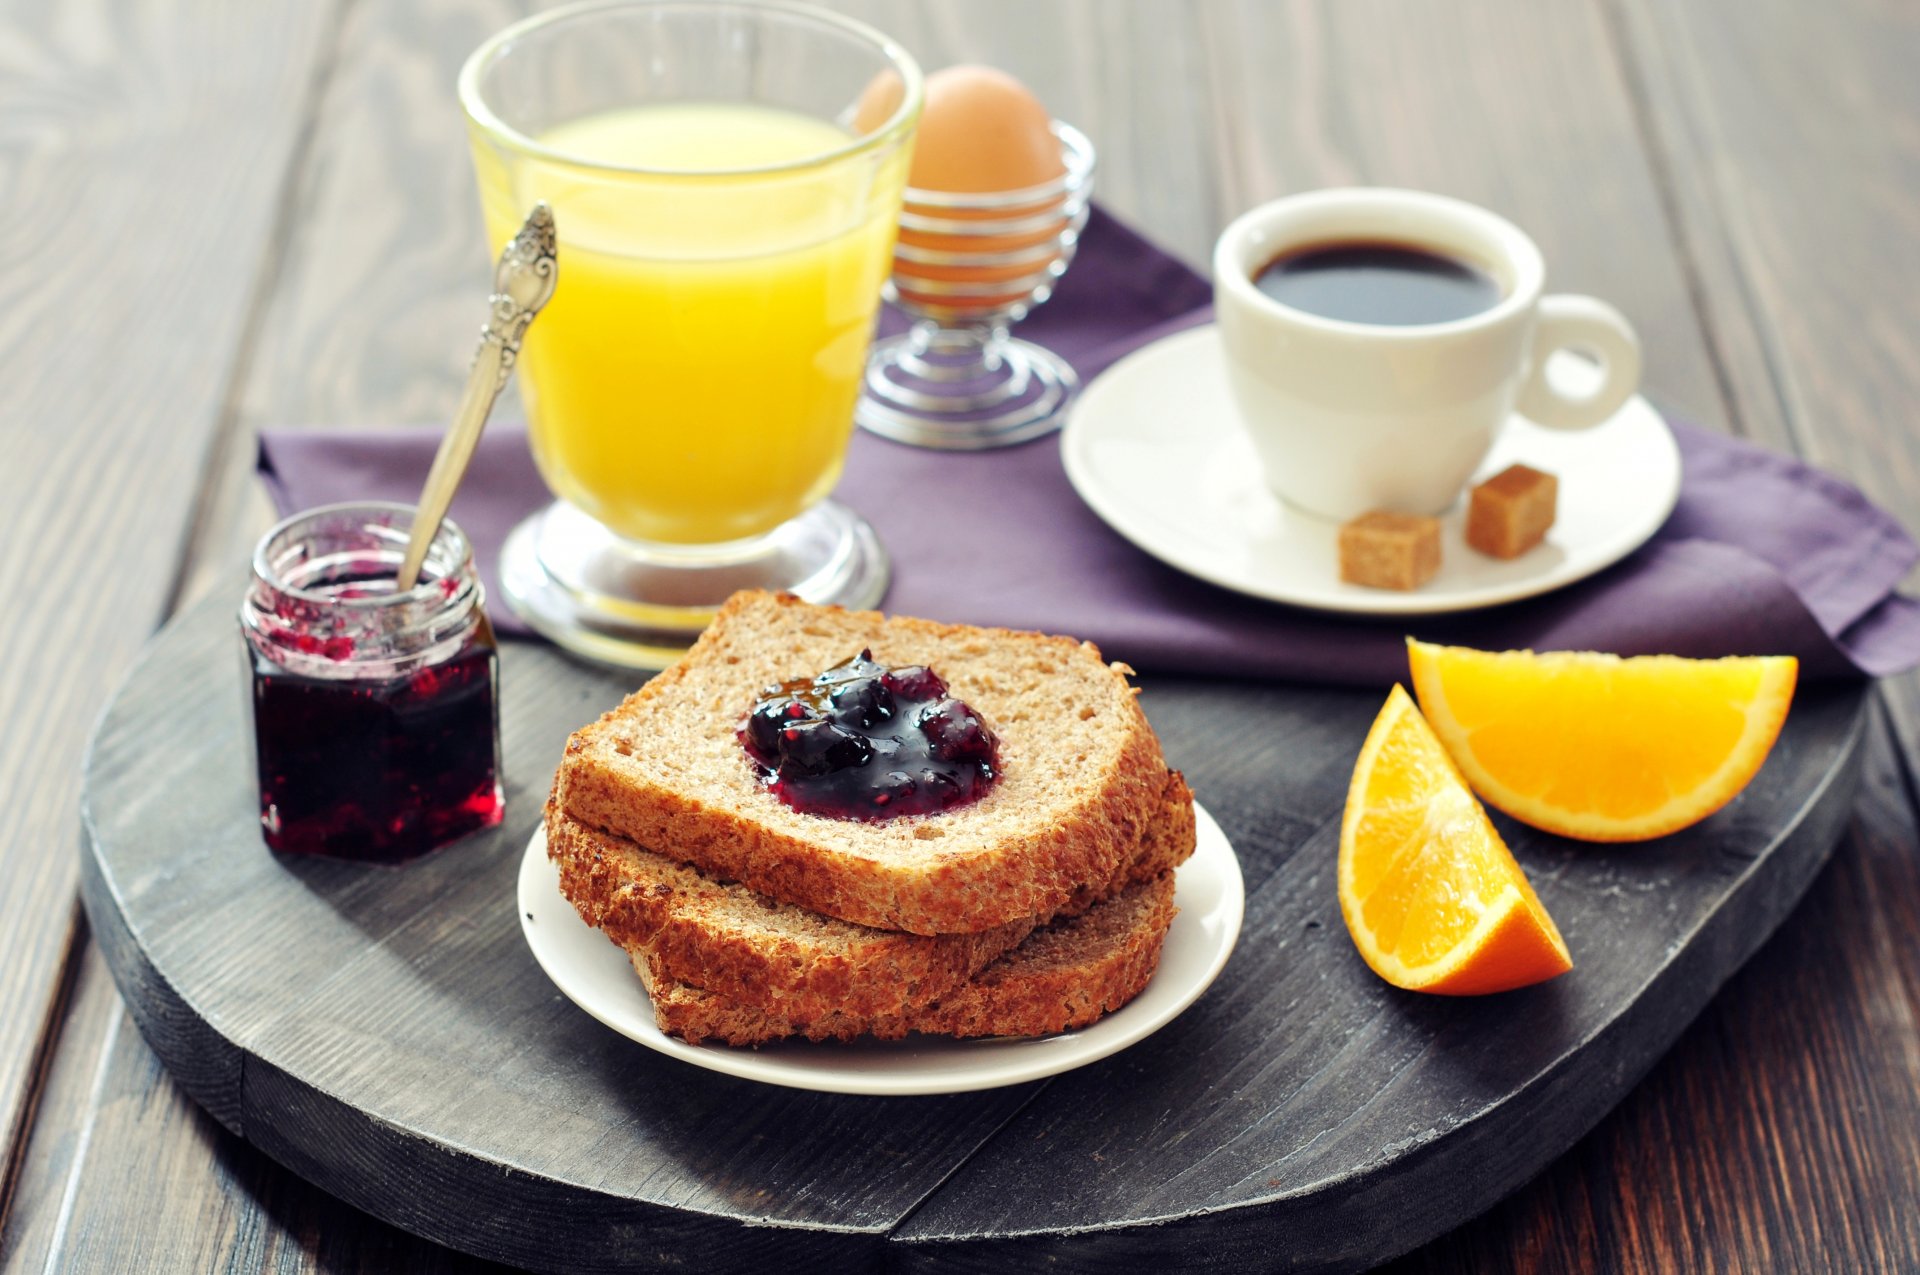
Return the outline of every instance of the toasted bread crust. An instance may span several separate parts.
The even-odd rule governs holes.
[[[733,1045],[753,1045],[799,1035],[815,1042],[868,1035],[893,1040],[913,1032],[960,1037],[1046,1035],[1084,1026],[1130,1002],[1152,979],[1175,911],[1172,873],[1166,873],[1099,904],[1085,914],[1044,927],[940,1002],[902,1014],[866,1019],[835,1011],[812,1017],[785,1015],[734,1003],[701,987],[666,977],[644,953],[632,953],[634,967],[648,989],[660,1029],[696,1044],[712,1038]]]
[[[722,884],[612,834],[586,827],[549,802],[546,821],[548,854],[560,871],[562,890],[585,920],[631,951],[644,951],[664,979],[692,984],[742,1006],[810,1021],[834,1011],[854,1021],[882,1019],[937,1000],[955,990],[1048,918],[1031,917],[979,933],[926,936],[874,929],[817,916],[757,895],[743,886]],[[1105,882],[1084,887],[1063,907],[1061,915],[1079,915],[1110,896],[1169,871],[1192,854],[1195,838],[1192,796],[1179,772],[1167,772],[1155,814],[1133,855]]]
[[[1142,896],[1138,916],[1119,933],[1100,936],[1098,954],[1077,956],[1069,962],[1046,965],[1018,949],[990,965],[951,996],[911,1016],[912,1031],[961,1037],[1051,1034],[1082,1027],[1124,1006],[1143,990],[1156,970],[1168,930],[1176,912],[1174,882],[1170,873],[1130,887],[1115,902],[1132,894]],[[1073,941],[1066,929],[1095,920],[1092,911],[1039,933],[1042,943]]]
[[[1081,885],[1051,916],[1042,918],[1043,924],[1065,917],[1076,917],[1133,886],[1147,883],[1174,869],[1191,857],[1197,845],[1197,823],[1193,795],[1179,770],[1169,770],[1163,781],[1159,805],[1142,839],[1140,851],[1122,862],[1104,882],[1097,881]]]
[[[554,798],[570,817],[694,865],[715,879],[738,881],[777,899],[862,925],[927,935],[982,932],[1060,909],[1089,882],[1110,881],[1130,860],[1159,800],[1166,770],[1159,746],[1120,665],[1107,665],[1093,646],[1070,639],[816,607],[783,595],[744,593],[731,598],[686,658],[569,739]],[[947,813],[866,824],[801,815],[782,805],[759,784],[732,733],[762,684],[831,666],[864,646],[884,662],[931,663],[1001,736],[1004,775],[981,802]],[[1081,695],[1076,723],[1026,714],[997,661],[1054,670]],[[1059,739],[1076,729],[1084,746],[1079,756],[1062,755]]]
[[[548,852],[560,869],[562,890],[583,918],[628,950],[648,950],[674,978],[692,980],[741,1004],[778,1012],[810,1014],[825,1006],[837,1006],[854,1015],[876,1017],[937,998],[965,982],[995,957],[1018,944],[1035,927],[1035,917],[972,934],[922,936],[874,929],[819,916],[811,927],[802,919],[782,930],[780,914],[792,911],[741,886],[714,883],[690,867],[647,852],[621,838],[588,828],[549,806]],[[751,929],[736,923],[738,914],[757,912],[760,924]]]

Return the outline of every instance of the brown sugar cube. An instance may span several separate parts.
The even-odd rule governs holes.
[[[1340,578],[1346,582],[1370,587],[1409,590],[1418,588],[1437,573],[1441,559],[1440,527],[1437,518],[1372,511],[1342,525],[1338,534]]]
[[[1556,476],[1517,463],[1472,488],[1464,536],[1469,546],[1482,553],[1501,559],[1516,558],[1541,542],[1554,521],[1557,486]]]

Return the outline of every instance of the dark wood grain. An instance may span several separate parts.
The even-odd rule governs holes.
[[[1570,1267],[1584,1251],[1603,1270],[1904,1271],[1920,1269],[1920,1234],[1910,1204],[1920,1197],[1920,1098],[1906,989],[1887,973],[1907,963],[1920,922],[1920,833],[1884,720],[1877,721],[1862,794],[1842,845],[1790,921],[1731,982],[1675,1049],[1598,1130],[1529,1186],[1481,1218],[1391,1267],[1395,1275],[1424,1271],[1499,1274]]]
[[[1554,284],[1610,296],[1653,338],[1648,382],[1712,422],[1776,443],[1799,438],[1898,510],[1920,508],[1897,457],[1915,401],[1898,349],[1917,329],[1912,281],[1913,15],[1897,6],[1603,2],[1440,6],[993,2],[870,3],[846,7],[905,37],[929,65],[968,58],[1011,66],[1102,143],[1102,199],[1196,263],[1218,224],[1254,198],[1331,181],[1405,181],[1480,199],[1519,219],[1547,248]],[[262,299],[257,341],[210,347],[242,373],[217,471],[189,520],[190,485],[139,507],[140,527],[195,525],[185,589],[222,589],[266,514],[247,477],[251,428],[266,421],[421,419],[445,414],[470,332],[466,289],[485,272],[448,82],[467,46],[520,8],[491,0],[358,0],[320,108],[202,114],[158,164],[125,157],[172,124],[163,111],[132,120],[130,102],[206,101],[279,73],[283,103],[305,85],[258,13],[206,35],[205,14],[171,11],[173,29],[121,5],[65,6],[57,23],[16,8],[2,17],[12,48],[65,51],[1,91],[24,95],[6,144],[11,207],[68,207],[104,173],[138,176],[144,190],[181,165],[255,155],[252,171],[215,173],[216,188],[252,190],[278,177],[260,137],[311,126],[314,146],[286,194],[293,236],[281,269],[228,260],[218,286]],[[1920,948],[1920,888],[1891,866],[1915,861],[1911,823],[1895,821],[1871,869],[1854,841],[1783,934],[1708,1012],[1617,1118],[1511,1203],[1400,1269],[1569,1269],[1671,1269],[1676,1252],[1724,1270],[1767,1250],[1728,1239],[1798,1225],[1833,1245],[1810,1270],[1909,1266],[1913,1215],[1881,1229],[1876,1200],[1911,1198],[1911,1143],[1810,1093],[1809,1075],[1849,1075],[1857,1109],[1894,1105],[1920,1082]],[[112,1137],[88,1136],[105,1112],[86,1110],[114,1000],[80,975],[74,989],[62,1036],[42,1036],[48,1081],[15,1204],[16,1226],[0,1233],[0,1265],[44,1270],[30,1239],[50,1232],[60,1147],[91,1146],[68,1212],[111,1238],[86,1252],[111,1268],[135,1268],[144,1249],[177,1257],[166,1268],[213,1268],[227,1260],[176,1236],[162,1206],[193,1220],[234,1209],[271,1242],[233,1248],[237,1266],[268,1250],[275,1270],[428,1268],[427,1250],[302,1183],[206,1120],[111,1121]],[[49,341],[9,368],[9,409],[0,426],[10,461],[25,429],[74,416],[61,405],[124,401],[101,393],[97,303],[49,328],[44,305],[26,311]],[[28,757],[42,837],[0,836],[0,866],[14,874],[22,846],[65,873],[72,758]],[[82,722],[106,683],[35,667],[0,674],[0,703]],[[191,368],[159,431],[143,426],[147,471],[189,474],[203,441]],[[20,962],[0,965],[0,983],[43,984],[33,932],[66,924],[45,876],[28,874]],[[65,235],[119,247],[151,223],[123,197],[89,209]],[[1858,988],[1832,998],[1781,952],[1804,926]],[[1850,1153],[1793,1161],[1785,1197],[1759,1189],[1771,1146],[1851,1146]],[[88,266],[116,304],[152,272],[103,247]],[[1815,1059],[1751,1046],[1783,1010],[1821,1043]],[[126,526],[125,483],[67,511],[75,526]],[[1868,806],[1910,805],[1896,760],[1870,773]],[[1677,1193],[1669,1207],[1622,1213],[1632,1174]],[[1916,683],[1903,679],[1892,701],[1911,755]],[[163,1189],[119,1161],[179,1166]],[[1834,274],[1806,242],[1847,244]],[[1814,910],[1842,874],[1857,874],[1831,912]],[[139,546],[153,561],[170,562],[165,532]],[[92,620],[73,650],[100,659]],[[219,55],[244,39],[251,62]]]
[[[1920,453],[1907,432],[1885,428],[1885,413],[1912,407],[1912,368],[1920,353],[1920,254],[1911,249],[1920,225],[1912,194],[1920,184],[1920,141],[1910,124],[1920,113],[1920,11],[1856,0],[1811,7],[1775,0],[1742,5],[1734,22],[1723,7],[1696,0],[1673,4],[1610,0],[1646,98],[1649,129],[1677,214],[1697,258],[1702,304],[1726,353],[1729,381],[1747,401],[1762,405],[1755,430],[1856,476],[1865,487],[1894,499],[1920,490]]]
[[[60,1268],[51,1258],[64,1228],[69,1188],[85,1161],[99,1079],[98,1061],[124,1016],[112,977],[97,949],[83,940],[73,965],[57,1046],[67,1065],[50,1068],[36,1104],[31,1135],[24,1140],[10,1223],[0,1231],[0,1272],[43,1271]],[[82,936],[86,935],[84,917],[75,926]]]
[[[8,795],[0,818],[0,1058],[0,1220],[4,1220],[41,1068],[54,1046],[73,949],[73,815],[80,743],[107,690],[163,615],[194,508],[192,496],[242,341],[259,264],[272,250],[282,176],[296,151],[315,68],[325,61],[332,4],[83,4],[6,6],[6,74],[0,77],[0,182],[5,182],[7,251],[0,258],[0,421],[5,421],[5,464],[0,466],[1,592],[9,600],[5,674],[0,680],[0,789]]]
[[[124,1012],[98,949],[88,948],[79,965],[72,1025],[63,1045],[97,1059],[92,1071],[56,1071],[44,1097],[18,1199],[19,1225],[0,1249],[0,1270],[41,1273],[52,1271],[150,1271],[349,1272],[483,1275],[496,1268],[376,1221],[309,1187],[215,1122],[170,1076]],[[130,1145],[148,1152],[136,1157],[94,1153]]]
[[[475,1253],[553,1270],[763,1267],[775,1251],[796,1270],[898,1266],[984,1270],[1043,1257],[1075,1270],[1126,1269],[1144,1258],[1253,1271],[1282,1251],[1293,1270],[1354,1270],[1459,1223],[1521,1182],[1598,1120],[1784,915],[1826,855],[1851,804],[1864,690],[1806,688],[1768,767],[1735,805],[1684,835],[1609,853],[1510,827],[1507,834],[1579,957],[1576,976],[1515,996],[1458,1001],[1393,994],[1358,962],[1342,930],[1330,877],[1350,758],[1379,705],[1373,693],[1155,679],[1143,699],[1169,750],[1236,841],[1250,889],[1247,929],[1221,983],[1174,1027],[1110,1061],[1033,1086],[932,1100],[870,1100],[797,1093],[694,1071],[611,1034],[567,1003],[531,962],[510,902],[516,865],[567,732],[617,700],[631,679],[587,671],[536,645],[509,646],[501,676],[509,819],[503,830],[401,871],[269,856],[257,842],[245,715],[232,686],[233,619],[216,598],[171,626],[117,698],[90,751],[83,804],[88,912],[140,1028],[187,1089],[223,1123],[309,1179],[391,1222]]]

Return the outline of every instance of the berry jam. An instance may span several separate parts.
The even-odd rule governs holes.
[[[254,580],[240,613],[249,661],[261,823],[265,842],[274,850],[382,862],[405,860],[500,822],[504,812],[499,773],[496,646],[464,536],[448,522],[432,546],[420,585],[404,594],[394,592],[394,575],[412,515],[406,507],[366,504],[329,507],[290,519],[269,533],[254,558]]]
[[[495,651],[490,640],[404,677],[375,682],[312,677],[291,673],[256,653],[253,657],[253,699],[262,827],[266,843],[277,851],[385,861],[408,859],[500,821],[504,810],[495,754]]]
[[[815,677],[792,680],[765,689],[740,726],[738,737],[772,793],[787,805],[804,813],[867,821],[938,812],[974,801],[984,794],[998,774],[998,740],[974,709],[947,694],[946,683],[924,666],[883,667],[864,650],[860,655]]]

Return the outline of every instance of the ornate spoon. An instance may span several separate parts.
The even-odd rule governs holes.
[[[557,279],[556,227],[549,206],[540,201],[503,252],[496,266],[489,318],[483,329],[459,407],[438,449],[418,503],[407,549],[395,586],[401,593],[414,588],[426,555],[469,464],[495,400],[508,379],[530,323],[552,295]]]

